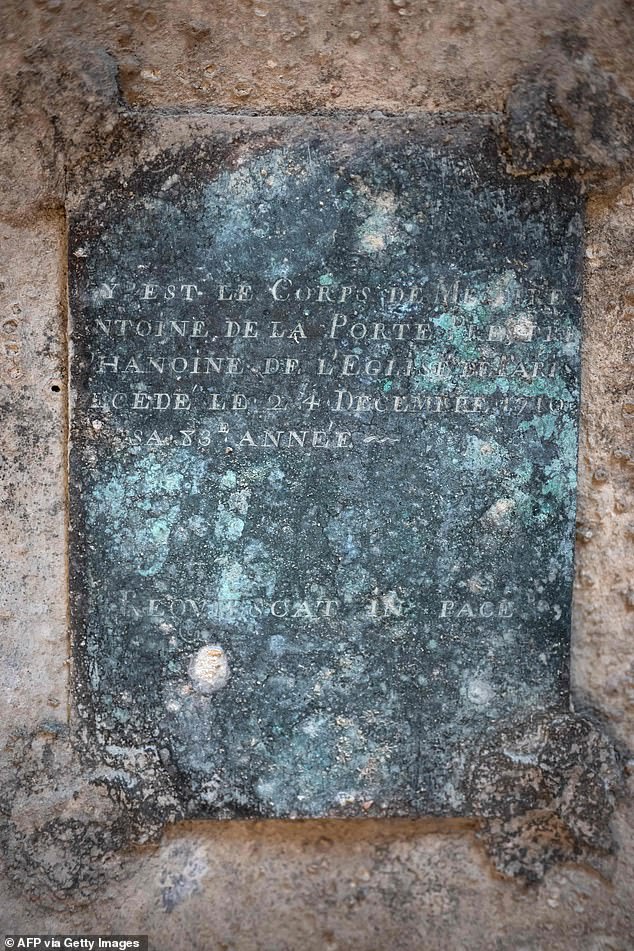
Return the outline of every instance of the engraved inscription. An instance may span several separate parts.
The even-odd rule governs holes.
[[[100,746],[163,743],[197,814],[316,815],[358,811],[368,799],[401,814],[463,812],[459,786],[465,748],[497,721],[565,703],[575,489],[579,358],[580,198],[571,180],[530,181],[506,175],[487,122],[376,121],[370,138],[352,123],[281,121],[265,133],[256,122],[238,135],[229,119],[210,126],[204,160],[186,149],[135,172],[117,186],[83,195],[71,225],[73,384],[71,487],[73,617],[78,685],[94,739]],[[178,167],[178,183],[161,188]]]

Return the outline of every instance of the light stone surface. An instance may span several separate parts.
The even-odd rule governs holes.
[[[632,479],[634,463],[634,375],[632,367],[632,345],[634,330],[634,186],[630,183],[616,191],[609,202],[600,198],[589,203],[586,268],[580,439],[576,582],[573,603],[573,646],[572,679],[579,708],[588,703],[598,709],[622,743],[631,747],[634,736],[634,528],[632,505]]]
[[[3,125],[7,139],[1,147],[3,319],[16,303],[33,320],[21,340],[28,367],[21,382],[7,375],[14,361],[3,358],[3,437],[13,459],[2,485],[14,493],[18,506],[3,505],[2,554],[2,735],[35,731],[32,786],[1,799],[23,832],[62,818],[89,820],[105,807],[94,786],[89,795],[69,762],[60,755],[59,783],[50,781],[43,766],[57,743],[55,722],[65,722],[66,642],[63,400],[50,391],[63,341],[56,319],[64,293],[65,226],[60,213],[63,155],[94,154],[115,126],[120,106],[163,106],[294,111],[339,107],[367,109],[500,109],[528,69],[538,78],[563,76],[572,66],[586,75],[613,76],[622,93],[634,93],[631,59],[632,15],[627,3],[607,1],[586,3],[378,3],[259,3],[195,3],[11,3],[3,4],[5,113],[21,117]],[[612,821],[616,852],[600,869],[568,864],[551,868],[541,883],[529,886],[495,874],[476,835],[475,822],[376,821],[184,823],[169,827],[158,844],[129,846],[105,863],[86,852],[74,865],[66,863],[59,839],[46,841],[39,868],[58,869],[61,887],[53,896],[33,868],[15,862],[0,880],[0,931],[149,931],[153,948],[197,947],[240,951],[430,949],[520,951],[629,951],[634,941],[634,815],[624,796]],[[631,567],[632,377],[631,371],[633,194],[624,169],[615,167],[589,201],[582,371],[582,431],[572,671],[574,704],[604,724],[626,756],[634,731]],[[75,883],[77,866],[105,874],[97,890]],[[3,784],[19,765],[2,763]],[[608,112],[615,103],[607,94],[602,107]],[[88,79],[100,75],[92,94]]]
[[[50,719],[66,721],[68,666],[65,535],[66,509],[64,432],[66,412],[65,341],[63,314],[63,239],[61,218],[51,218],[29,228],[0,224],[0,403],[2,416],[0,469],[3,489],[0,511],[1,562],[0,623],[0,718],[3,734],[13,729],[31,729],[35,721]]]

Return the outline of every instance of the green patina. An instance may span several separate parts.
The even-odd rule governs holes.
[[[215,132],[188,151],[163,154],[124,183],[89,197],[71,225],[74,404],[70,474],[76,679],[90,733],[98,747],[160,749],[187,815],[314,816],[375,814],[469,815],[465,753],[500,725],[539,710],[565,709],[577,431],[579,194],[573,180],[515,178],[496,162],[488,120],[374,120],[372,136],[353,119],[239,120],[213,119]],[[198,651],[210,647],[224,652],[230,674],[221,690],[202,692],[189,672]],[[139,375],[107,366],[163,355],[174,364]],[[130,333],[108,336],[99,326],[125,315]],[[193,360],[211,355],[223,366],[191,373]],[[335,314],[349,321],[336,340],[328,334]],[[98,290],[116,278],[120,300]],[[142,299],[145,280],[158,287],[156,298]],[[348,355],[359,361],[345,377],[340,369]],[[336,369],[332,376],[316,372],[320,360]],[[161,320],[163,333],[145,335],[145,328]],[[287,336],[299,321],[307,335]],[[196,292],[178,296],[186,280]]]

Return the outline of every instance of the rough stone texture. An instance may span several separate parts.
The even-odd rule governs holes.
[[[577,527],[577,578],[574,601],[572,680],[579,710],[588,704],[608,723],[611,731],[625,744],[631,745],[634,734],[634,598],[633,594],[634,562],[632,492],[634,469],[634,384],[632,372],[632,337],[634,326],[634,187],[631,183],[609,194],[598,195],[589,201],[582,382],[582,408],[579,471],[580,476]]]
[[[619,89],[613,77],[599,69],[591,56],[584,55],[561,64],[553,55],[534,67],[516,83],[506,102],[506,132],[511,162],[515,169],[527,173],[539,173],[548,170],[569,170],[591,173],[614,171],[622,166],[632,168],[631,144],[634,133],[634,101]]]
[[[35,722],[50,719],[64,723],[67,714],[68,646],[66,592],[65,522],[65,449],[62,438],[65,415],[65,334],[62,320],[64,239],[59,218],[43,219],[37,228],[0,226],[0,396],[2,459],[0,466],[3,489],[0,523],[2,542],[2,588],[0,598],[0,720],[5,728],[29,730]]]
[[[11,276],[3,307],[23,306],[36,283],[38,299],[30,303],[32,315],[53,318],[64,295],[64,224],[58,212],[64,196],[64,170],[94,157],[106,165],[122,137],[131,136],[148,107],[286,111],[323,109],[515,111],[521,88],[540,112],[551,95],[550,121],[521,118],[505,144],[518,173],[566,162],[594,178],[586,219],[588,248],[585,298],[579,515],[572,660],[573,703],[613,738],[626,761],[634,729],[632,630],[631,457],[633,412],[631,370],[633,192],[627,174],[624,114],[606,117],[607,128],[618,132],[615,151],[591,130],[597,109],[625,109],[634,92],[631,58],[633,17],[628,3],[614,2],[398,3],[223,3],[209,4],[19,3],[3,3],[3,136],[0,151],[3,223],[2,270]],[[23,344],[33,348],[28,399],[14,400],[16,424],[2,428],[6,438],[24,437],[24,471],[7,479],[23,505],[4,533],[6,612],[24,619],[4,641],[4,696],[12,705],[2,721],[13,751],[3,753],[3,819],[8,875],[0,879],[0,930],[149,931],[155,948],[296,949],[466,948],[487,950],[627,951],[634,940],[634,866],[632,798],[621,797],[611,823],[616,850],[597,864],[555,864],[535,886],[496,876],[476,833],[486,835],[498,866],[505,867],[514,836],[477,822],[378,821],[285,822],[172,825],[156,845],[134,846],[138,825],[116,817],[135,815],[135,807],[98,796],[99,778],[73,766],[63,730],[66,634],[63,624],[63,421],[59,402],[39,389],[59,374],[46,345],[38,343],[35,321]],[[566,831],[551,818],[529,815],[521,836],[569,844]],[[580,70],[599,97],[570,109],[567,94]],[[565,810],[547,768],[540,767],[539,788],[561,817]],[[99,73],[94,100],[87,94],[85,55]],[[36,567],[25,584],[23,545],[28,538]],[[540,129],[556,131],[556,148],[549,152]],[[590,744],[613,775],[601,739]],[[35,801],[15,786],[21,775]],[[26,428],[45,441],[27,443]],[[124,825],[129,847],[118,851]],[[55,760],[50,746],[63,747]]]
[[[479,833],[499,872],[533,881],[541,879],[546,869],[558,861],[586,860],[600,870],[604,867],[603,860],[613,849],[609,825],[615,798],[622,791],[620,765],[612,743],[589,722],[571,715],[534,717],[522,723],[504,727],[497,735],[486,738],[471,761],[471,814],[483,819]]]

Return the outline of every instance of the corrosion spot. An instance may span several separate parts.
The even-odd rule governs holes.
[[[225,651],[218,645],[206,645],[198,650],[191,660],[189,667],[189,675],[195,688],[203,694],[212,694],[225,686],[229,678],[229,667]]]

